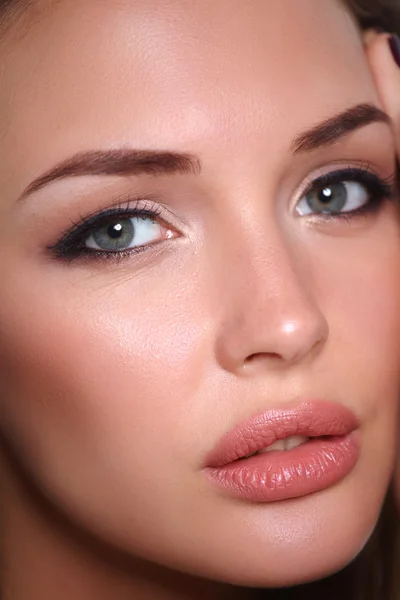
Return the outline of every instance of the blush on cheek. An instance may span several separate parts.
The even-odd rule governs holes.
[[[31,299],[28,311],[3,307],[2,318],[3,344],[1,367],[4,406],[11,429],[27,455],[44,474],[47,466],[50,472],[49,458],[62,462],[62,456],[71,455],[79,448],[84,452],[99,447],[108,449],[110,462],[114,460],[113,453],[133,451],[140,447],[142,456],[160,444],[158,433],[162,428],[169,440],[176,440],[183,435],[178,422],[187,420],[187,400],[195,394],[203,376],[203,362],[209,349],[207,329],[202,326],[201,308],[196,319],[194,302],[187,302],[187,314],[171,302],[165,301],[165,310],[160,309],[157,295],[157,311],[145,297],[141,306],[134,306],[130,300],[134,294],[127,283],[124,291],[116,295],[110,290],[100,301],[94,293],[84,305],[72,298],[68,309],[68,301],[53,296],[50,300],[41,294]]]

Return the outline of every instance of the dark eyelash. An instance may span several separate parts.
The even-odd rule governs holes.
[[[364,185],[370,195],[370,199],[366,204],[359,208],[348,212],[328,213],[317,215],[324,219],[343,219],[348,220],[355,216],[373,212],[378,210],[383,200],[393,200],[396,196],[396,177],[394,176],[385,180],[376,175],[367,167],[359,168],[350,167],[336,171],[328,173],[312,181],[302,196],[306,196],[316,189],[320,189],[347,181],[356,182]]]
[[[88,249],[85,245],[85,241],[94,230],[104,225],[113,217],[138,218],[147,218],[156,220],[162,212],[160,205],[151,201],[147,201],[141,206],[115,206],[102,212],[83,217],[68,230],[57,243],[48,247],[54,257],[72,260],[76,258],[96,258],[118,260],[122,259],[128,254],[143,252],[147,247],[139,247],[117,252],[107,252]],[[386,180],[382,179],[370,171],[368,167],[360,168],[348,167],[319,177],[311,182],[302,197],[316,189],[327,187],[346,181],[355,181],[365,186],[369,193],[371,198],[368,203],[356,210],[350,212],[323,214],[322,219],[343,219],[348,220],[353,216],[364,213],[370,213],[377,210],[384,199],[393,199],[395,195],[396,176]]]
[[[143,246],[119,252],[108,252],[92,250],[85,246],[85,242],[88,237],[94,230],[107,224],[108,221],[114,217],[122,218],[145,218],[156,220],[161,212],[161,207],[154,202],[149,201],[143,206],[115,206],[98,213],[81,218],[78,222],[73,224],[72,229],[67,230],[56,244],[49,246],[48,250],[52,252],[55,258],[66,258],[70,260],[79,257],[84,257],[85,254],[93,257],[100,256],[103,258],[109,258],[118,259],[129,253],[137,253],[144,250]]]

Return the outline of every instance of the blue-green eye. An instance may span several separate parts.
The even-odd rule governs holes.
[[[378,208],[383,200],[394,196],[393,181],[383,181],[375,174],[367,170],[350,168],[330,173],[319,178],[311,185],[306,193],[301,197],[296,206],[297,215],[304,216],[310,215],[333,216],[348,215],[371,211]]]
[[[112,208],[82,219],[53,246],[49,246],[49,250],[58,258],[64,258],[70,261],[83,256],[86,260],[91,256],[96,259],[117,257],[119,261],[125,255],[145,250],[152,245],[179,237],[179,233],[160,217],[160,207],[153,203],[148,202],[145,208],[127,206],[119,208]]]
[[[163,229],[162,225],[150,217],[141,217],[119,218],[114,218],[102,225],[92,231],[85,241],[85,247],[94,250],[108,252],[121,252],[133,248],[146,245],[157,241],[163,239]]]
[[[356,182],[346,181],[344,182],[335,184],[321,188],[315,188],[302,198],[297,205],[297,212],[302,216],[312,214],[335,214],[354,211],[359,209],[367,204],[370,198],[370,193],[363,184]]]

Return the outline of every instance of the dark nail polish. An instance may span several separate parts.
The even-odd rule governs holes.
[[[393,55],[395,61],[398,66],[400,67],[400,39],[397,35],[392,35],[389,39],[389,45]]]

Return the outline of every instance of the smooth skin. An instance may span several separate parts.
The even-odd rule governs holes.
[[[208,598],[249,597],[228,586],[285,586],[316,579],[340,569],[360,552],[375,526],[392,473],[397,429],[400,351],[400,270],[400,234],[397,202],[387,199],[377,211],[346,219],[298,215],[296,208],[312,179],[340,168],[361,167],[388,181],[394,176],[394,144],[389,124],[371,123],[320,149],[293,154],[294,139],[317,124],[361,103],[382,107],[355,23],[338,0],[245,0],[64,0],[39,3],[3,35],[0,50],[0,192],[0,317],[1,435],[4,447],[2,479],[5,600],[98,600]],[[359,419],[360,457],[355,469],[338,484],[319,493],[280,503],[258,504],[234,500],[207,480],[203,470],[205,457],[226,431],[257,413],[310,399],[325,399],[349,407]],[[125,207],[139,198],[160,208],[160,244],[118,260],[62,260],[51,249],[76,222],[116,204]],[[77,153],[118,148],[189,153],[200,158],[203,169],[166,175],[64,177],[24,196],[32,181]],[[125,565],[111,558],[118,549]]]
[[[380,95],[382,103],[386,111],[391,117],[395,134],[394,135],[399,164],[400,164],[400,67],[395,60],[389,45],[389,34],[380,34],[370,30],[365,36],[366,49],[367,55]],[[397,463],[395,473],[395,487],[398,505],[400,509],[400,446],[399,446]]]

